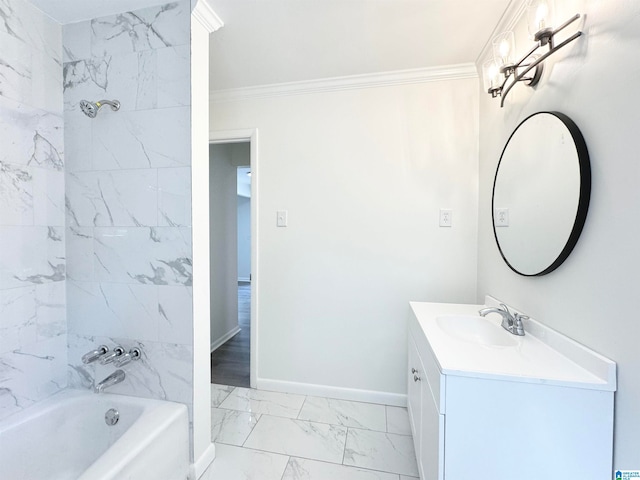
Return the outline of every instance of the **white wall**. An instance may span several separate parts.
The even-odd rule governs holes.
[[[618,362],[618,388],[616,403],[614,469],[640,469],[638,425],[640,418],[640,353],[640,326],[637,301],[640,265],[640,251],[638,247],[640,204],[638,191],[640,142],[638,132],[640,104],[636,92],[640,75],[638,52],[640,25],[640,3],[624,1],[573,0],[556,3],[562,20],[575,13],[586,14],[586,35],[551,58],[547,70],[535,91],[522,85],[516,86],[507,99],[505,108],[500,109],[498,102],[481,91],[480,112],[480,182],[478,299],[488,293],[516,307],[537,319]],[[495,245],[491,225],[491,192],[494,173],[504,144],[517,124],[529,114],[545,110],[555,110],[569,115],[582,131],[590,154],[592,173],[591,205],[582,235],[570,258],[558,269],[545,277],[527,278],[516,275],[503,262]],[[520,42],[519,52],[529,47],[521,27],[516,42]]]
[[[302,384],[316,385],[333,395],[354,393],[350,389],[379,392],[390,401],[402,402],[405,391],[406,327],[409,300],[473,302],[476,294],[477,170],[477,94],[475,79],[458,80],[216,103],[212,105],[212,131],[258,127],[260,133],[259,158],[260,170],[259,265],[258,386],[297,388]],[[454,208],[453,228],[438,228],[438,208]],[[276,210],[289,210],[289,227],[276,228]]]
[[[210,284],[211,324],[210,338],[212,346],[218,346],[223,339],[238,328],[237,265],[237,167],[232,163],[233,151],[237,148],[236,144],[210,145],[210,211],[210,270],[211,280]]]
[[[250,215],[251,199],[243,196],[237,195],[237,239],[238,265],[237,269],[238,273],[238,279],[244,281],[249,281],[251,273],[251,219]]]

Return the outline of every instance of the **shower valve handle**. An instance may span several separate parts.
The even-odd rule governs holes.
[[[104,355],[109,351],[108,347],[104,345],[100,345],[97,349],[91,351],[82,356],[82,360],[83,364],[88,364],[93,362],[97,360]]]
[[[134,360],[138,360],[141,355],[141,350],[138,348],[132,348],[129,353],[124,354],[115,360],[114,365],[119,368],[129,363]]]
[[[104,365],[114,362],[117,358],[123,355],[125,351],[123,347],[121,346],[118,346],[114,347],[113,351],[109,353],[106,353],[100,357],[100,362],[103,366]]]

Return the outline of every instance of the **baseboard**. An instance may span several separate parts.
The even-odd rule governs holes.
[[[259,378],[257,380],[257,389],[314,396],[320,396],[338,399],[383,404],[388,405],[405,407],[407,404],[407,398],[406,394],[397,394],[393,393],[322,385],[293,382],[278,380]]]
[[[212,353],[218,348],[221,346],[231,338],[241,331],[241,327],[237,326],[222,337],[215,341],[216,342],[211,343],[210,348],[211,353]]]
[[[215,459],[215,446],[212,442],[209,445],[199,458],[190,466],[190,479],[197,480],[204,474],[207,469]]]
[[[238,282],[249,282],[251,281],[250,277],[238,277]]]

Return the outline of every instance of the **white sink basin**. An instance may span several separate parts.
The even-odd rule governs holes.
[[[484,317],[471,315],[441,315],[436,318],[437,325],[446,333],[456,338],[467,342],[491,346],[498,346],[505,347],[518,345],[518,341],[515,337],[500,326],[493,323]]]

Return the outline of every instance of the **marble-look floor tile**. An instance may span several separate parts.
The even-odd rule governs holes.
[[[289,457],[282,455],[260,451],[256,451],[245,448],[221,444],[216,444],[216,458],[199,480],[280,480],[287,464]]]
[[[251,412],[255,413],[272,415],[291,418],[297,418],[306,396],[299,395],[242,388],[236,388],[220,406],[221,408]]]
[[[347,429],[346,427],[296,420],[286,418],[263,415],[260,419],[245,443],[244,447],[336,463],[342,463]]]
[[[350,428],[348,433],[343,464],[400,474],[414,476],[418,475],[417,465],[412,438],[411,436],[377,432],[367,430]]]
[[[402,407],[386,406],[387,428],[386,432],[407,435],[411,435],[411,427],[409,421],[408,412],[406,408]]]
[[[212,408],[211,413],[211,440],[216,443],[221,443],[239,446],[242,446],[260,418],[260,416],[249,412]]]
[[[334,399],[330,399],[322,397],[307,397],[307,398],[297,419],[332,424],[381,431],[386,431],[385,416],[385,408],[383,405]]]
[[[398,480],[398,475],[389,473],[362,469],[348,466],[334,464],[299,458],[291,458],[283,475],[282,480],[384,480]]]
[[[211,407],[219,407],[220,405],[229,395],[236,387],[224,385],[211,384]]]

